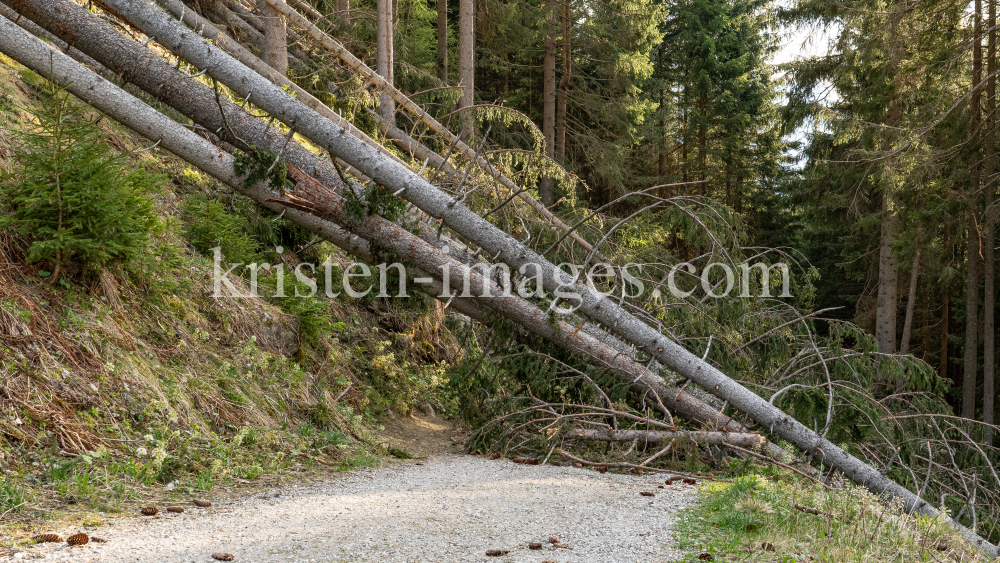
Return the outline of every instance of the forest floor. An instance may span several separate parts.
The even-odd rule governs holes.
[[[257,490],[212,497],[213,507],[201,510],[187,502],[184,514],[110,517],[95,527],[80,528],[52,523],[51,528],[37,531],[67,535],[81,530],[107,541],[74,548],[61,544],[27,545],[8,555],[10,561],[209,562],[214,552],[232,553],[237,561],[313,561],[448,562],[493,560],[515,562],[663,562],[678,558],[673,530],[677,515],[696,501],[696,487],[678,485],[658,490],[663,478],[654,474],[642,476],[607,473],[573,467],[533,466],[459,453],[464,433],[441,418],[418,415],[391,421],[385,427],[391,443],[416,457],[377,467],[292,481]],[[507,551],[503,557],[486,557],[487,550]],[[555,548],[547,538],[558,537],[566,547]],[[542,550],[531,550],[530,542],[542,543]],[[643,496],[640,492],[655,492],[655,497]]]

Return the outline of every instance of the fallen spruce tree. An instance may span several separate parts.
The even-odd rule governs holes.
[[[546,274],[543,280],[549,292],[570,287],[579,293],[580,311],[629,342],[651,353],[661,361],[753,417],[758,422],[804,450],[818,455],[825,463],[842,471],[846,476],[876,492],[902,499],[906,511],[937,516],[937,510],[910,492],[807,428],[625,311],[617,304],[574,283],[572,278],[462,206],[410,171],[379,158],[354,139],[327,129],[325,119],[306,123],[309,111],[279,90],[269,89],[267,83],[219,52],[188,33],[180,32],[172,49],[184,52],[184,56],[244,95],[255,90],[264,98],[263,108],[284,121],[310,126],[302,132],[383,185],[405,191],[405,197],[461,234],[515,266],[535,261]],[[139,3],[115,9],[141,28],[149,23],[142,18],[170,28],[171,20],[159,20],[161,13],[144,11],[152,7]],[[992,556],[996,548],[966,529],[965,536]]]
[[[593,246],[541,203],[491,165],[470,146],[355,56],[341,44],[307,20],[307,19],[280,0],[267,0],[268,4],[291,22],[300,27],[332,53],[339,57],[344,63],[370,81],[402,107],[451,144],[467,158],[474,161],[515,196],[525,202],[548,221],[561,230],[588,252],[594,251]],[[385,124],[388,134],[405,146],[409,145],[412,140],[402,130]]]
[[[498,297],[491,299],[454,298],[451,306],[473,318],[488,323],[493,320],[491,310],[561,347],[581,356],[594,365],[615,374],[639,393],[650,391],[660,400],[663,410],[675,412],[696,423],[737,432],[743,429],[741,425],[688,393],[668,385],[656,374],[590,335],[563,321],[553,325],[547,314],[519,296],[499,297],[503,292],[496,284],[490,283],[490,292]],[[57,78],[71,80],[70,91],[141,134],[160,141],[161,145],[252,199],[277,212],[285,211],[289,203],[278,203],[273,192],[259,185],[247,187],[233,174],[232,157],[164,116],[141,125],[130,121],[151,111],[123,91],[89,76],[85,80],[66,69]],[[439,276],[446,263],[452,274],[451,287],[461,287],[469,265],[456,260],[433,245],[414,236],[397,225],[376,216],[363,223],[353,223],[350,234],[334,224],[292,207],[285,212],[286,217],[364,260],[373,260],[367,240],[375,240],[382,248],[390,248],[419,269],[409,272],[415,277]],[[149,60],[145,67],[149,72],[135,76],[135,82],[144,85],[148,82],[164,87],[171,79],[178,82],[168,91],[186,93],[180,97],[190,103],[197,100],[196,91],[205,87],[194,81],[187,81],[182,73],[155,57],[162,65]],[[348,221],[343,214],[343,199],[297,168],[292,168],[302,187],[294,194],[309,193],[315,201],[309,200],[315,213],[324,214],[323,209],[337,210],[342,221]],[[90,42],[84,37],[98,38],[96,45],[115,45],[114,36],[102,35],[104,40],[90,34],[81,33],[74,36],[78,46],[89,51]],[[233,113],[227,112],[228,122],[238,137],[241,125],[251,121],[236,119]],[[488,278],[470,272],[469,277],[480,294]],[[80,11],[85,20],[99,28],[107,25],[71,4],[66,6]],[[443,285],[439,282],[424,288],[433,297],[441,299]],[[11,51],[5,51],[30,68],[32,60]],[[99,57],[105,57],[114,49],[94,50]],[[109,33],[124,39],[111,29],[100,29],[102,34]],[[199,139],[201,147],[192,148],[193,139]],[[272,142],[285,143],[280,134]],[[179,136],[179,140],[172,140],[167,133]],[[212,98],[210,89],[202,98]],[[98,85],[107,90],[96,93]],[[259,127],[247,132],[258,133]],[[130,99],[127,105],[120,99]],[[212,99],[211,104],[222,103]]]
[[[535,267],[545,290],[554,295],[571,294],[578,312],[625,340],[752,418],[764,428],[843,473],[846,477],[876,493],[899,499],[907,512],[936,517],[941,514],[937,508],[773,405],[633,315],[622,306],[578,280],[462,204],[458,198],[446,194],[419,175],[385,157],[322,117],[287,93],[212,45],[161,10],[143,1],[105,0],[107,5],[147,35],[161,37],[160,44],[225,84],[240,96],[254,95],[259,107],[368,176],[374,181],[398,194],[512,269]],[[997,548],[971,530],[962,528],[969,540],[993,556]]]

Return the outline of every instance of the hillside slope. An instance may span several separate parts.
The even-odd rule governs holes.
[[[103,140],[128,159],[127,165],[157,178],[159,187],[148,194],[159,222],[148,246],[137,261],[95,273],[69,268],[56,281],[47,262],[28,260],[29,239],[10,228],[0,232],[0,516],[15,522],[61,510],[122,509],[164,489],[195,493],[291,468],[362,466],[393,450],[381,435],[378,420],[417,409],[454,414],[455,406],[443,377],[459,351],[452,330],[467,330],[419,297],[403,302],[330,300],[322,296],[282,299],[250,297],[215,296],[211,247],[219,245],[249,261],[266,261],[292,268],[302,260],[352,262],[332,246],[302,238],[278,217],[243,200],[163,151],[143,151],[144,141],[80,104],[71,103],[85,118],[99,123]],[[0,169],[17,174],[21,145],[18,132],[34,123],[39,106],[50,98],[45,81],[0,55]],[[237,288],[247,294],[246,281],[230,276]]]

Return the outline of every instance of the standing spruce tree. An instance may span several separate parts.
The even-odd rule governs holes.
[[[0,227],[9,228],[32,239],[27,253],[29,261],[50,263],[53,269],[51,279],[54,284],[71,262],[92,275],[113,264],[130,262],[147,248],[151,232],[157,223],[150,200],[144,195],[155,187],[160,179],[144,171],[130,168],[125,158],[113,153],[98,126],[75,108],[67,93],[51,83],[40,108],[33,108],[37,121],[27,123],[18,134],[20,150],[17,156],[18,167],[0,177],[0,196],[5,201],[0,217]]]
[[[663,22],[664,41],[652,56],[656,71],[646,86],[648,94],[660,103],[644,134],[653,151],[647,160],[655,167],[658,183],[702,181],[696,188],[681,188],[684,192],[714,197],[737,210],[760,214],[766,210],[774,198],[775,186],[782,176],[781,122],[776,103],[777,94],[771,76],[773,70],[769,60],[778,44],[772,27],[773,11],[769,2],[760,0],[673,0],[666,3],[669,15]]]

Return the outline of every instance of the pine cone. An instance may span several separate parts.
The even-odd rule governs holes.
[[[556,544],[561,543],[561,539],[555,536],[552,536],[548,538],[548,542],[552,544]]]
[[[152,516],[156,515],[160,512],[155,506],[151,506],[141,508],[141,514],[147,516]]]
[[[542,548],[542,544],[538,542],[532,542],[527,546],[532,550],[541,550]]]
[[[652,492],[643,491],[639,493],[641,494],[640,495],[648,497],[652,497],[656,495]]]
[[[493,557],[498,557],[506,555],[510,552],[506,550],[493,549],[486,551],[486,556]]]
[[[94,536],[90,538],[90,541],[96,543],[107,543],[108,540],[105,539],[100,537]]]
[[[212,553],[212,558],[221,561],[233,561],[236,557],[232,554],[223,552]]]
[[[204,508],[210,507],[212,506],[212,502],[208,500],[197,498],[192,501],[196,506]]]
[[[38,542],[57,543],[62,542],[62,539],[59,535],[51,533],[44,534],[39,534],[32,537],[32,539]]]
[[[179,506],[171,506],[166,508],[166,511],[172,513],[182,513],[186,510],[183,507]]]
[[[69,536],[66,541],[71,546],[79,546],[86,545],[90,540],[87,534],[83,533],[80,533]]]

